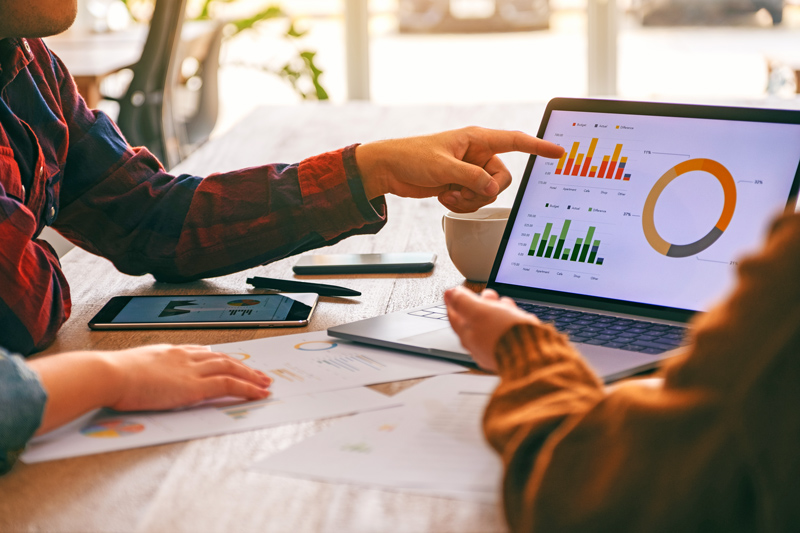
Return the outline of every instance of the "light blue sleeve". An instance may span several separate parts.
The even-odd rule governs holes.
[[[46,393],[36,373],[28,367],[20,356],[12,355],[0,347],[0,475],[7,473],[11,468],[29,440],[40,425],[47,397]]]

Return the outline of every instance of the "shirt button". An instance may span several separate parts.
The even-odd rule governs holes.
[[[22,199],[24,203],[26,195],[26,190],[24,184],[22,187]]]
[[[23,44],[25,48],[28,53],[31,53],[31,49],[27,39],[22,39]]]
[[[43,166],[41,166],[39,172],[40,179],[41,178],[43,178],[45,173],[45,167]]]
[[[55,207],[51,207],[49,213],[51,219],[55,217],[55,213],[56,213]]]

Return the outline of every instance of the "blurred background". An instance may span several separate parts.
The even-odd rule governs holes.
[[[189,2],[187,17],[196,16],[201,8],[222,20],[242,20],[277,6],[286,17],[264,19],[223,42],[220,69],[220,113],[216,130],[224,130],[255,106],[301,102],[304,98],[286,79],[269,72],[265,65],[279,68],[297,50],[315,51],[314,64],[322,71],[318,79],[333,104],[348,100],[346,33],[347,5],[363,3],[368,11],[368,80],[370,101],[379,104],[473,103],[545,101],[555,96],[581,96],[590,94],[588,75],[591,60],[588,13],[591,3],[605,5],[608,0],[354,0],[199,0]],[[615,90],[598,91],[602,95],[636,99],[731,102],[776,97],[795,98],[794,67],[800,66],[800,0],[617,0],[616,21],[604,27],[594,49],[603,56],[610,41],[614,46],[602,61],[605,69],[611,60],[616,71]],[[129,9],[146,20],[148,0],[128,0]],[[113,0],[80,0],[101,16]],[[290,23],[303,36],[290,40],[283,34]],[[305,92],[313,86],[303,80]]]

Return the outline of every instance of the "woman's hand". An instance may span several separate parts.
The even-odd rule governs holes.
[[[561,157],[564,151],[562,147],[520,132],[470,127],[436,134],[363,144],[356,149],[356,158],[367,196],[371,199],[389,193],[405,197],[419,198],[436,196],[445,207],[456,212],[470,212],[494,201],[499,193],[511,184],[511,174],[496,154],[517,151],[553,158]]]
[[[189,345],[176,346],[168,345],[155,345],[104,354],[107,361],[117,372],[119,384],[118,396],[107,406],[119,411],[140,410],[164,410],[193,404],[204,400],[226,396],[232,396],[254,400],[267,397],[269,393],[267,389],[272,380],[265,374],[251,368],[223,353],[216,353],[203,346]]]
[[[121,411],[140,410],[163,410],[186,406],[208,399],[231,396],[252,400],[268,397],[271,379],[261,372],[252,369],[225,354],[212,352],[207,347],[191,345],[154,345],[118,351],[106,352],[92,351],[67,353],[37,358],[29,361],[29,366],[38,373],[48,397],[38,434],[54,429],[93,409],[108,407]]]
[[[539,324],[540,322],[535,316],[518,308],[512,299],[505,297],[500,298],[494,290],[488,289],[483,291],[480,296],[462,287],[456,287],[445,292],[445,300],[451,325],[460,338],[462,344],[471,354],[480,367],[492,371],[497,371],[495,349],[500,337],[517,324]]]

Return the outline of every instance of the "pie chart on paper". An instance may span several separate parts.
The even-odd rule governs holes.
[[[82,435],[94,438],[114,438],[128,436],[142,432],[146,428],[143,424],[131,421],[118,419],[108,420],[92,424],[84,428],[80,431]]]

